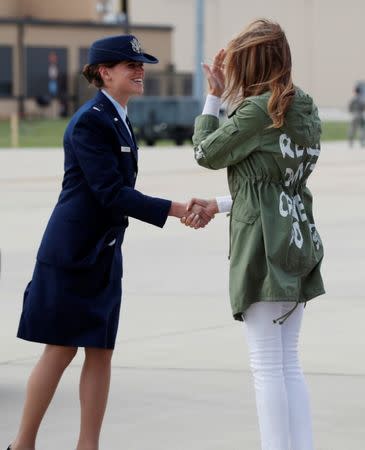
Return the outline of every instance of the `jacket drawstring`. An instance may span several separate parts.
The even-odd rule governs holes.
[[[238,191],[237,191],[232,199],[232,205],[231,210],[228,214],[227,212],[227,217],[229,217],[229,250],[228,259],[229,261],[231,257],[232,243],[232,214],[233,206],[237,196]]]
[[[227,217],[229,217],[229,245],[228,260],[230,260],[231,256],[231,250],[232,246],[231,242],[232,238],[232,230],[231,232],[232,224],[232,212],[231,212],[227,214]]]
[[[281,316],[276,319],[273,319],[273,323],[275,324],[277,323],[280,325],[282,325],[290,316],[295,310],[299,304],[299,301],[297,301],[294,307],[286,313],[285,314]]]

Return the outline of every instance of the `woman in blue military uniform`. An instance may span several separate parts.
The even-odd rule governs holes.
[[[49,221],[40,246],[32,279],[25,290],[23,308],[18,331],[18,338],[47,344],[29,379],[22,419],[17,435],[9,449],[15,450],[34,449],[39,426],[64,371],[76,354],[78,347],[85,347],[85,358],[80,381],[81,425],[77,450],[97,450],[100,432],[107,401],[110,379],[110,366],[118,325],[121,296],[122,256],[121,247],[129,216],[163,228],[168,215],[182,218],[186,211],[186,204],[148,196],[134,189],[138,168],[137,144],[125,110],[129,97],[143,93],[144,63],[158,63],[156,58],[143,52],[137,39],[131,35],[105,38],[94,42],[89,51],[89,64],[84,67],[83,75],[100,90],[95,97],[82,106],[71,119],[64,136],[65,170],[61,193]],[[201,227],[210,220],[210,216],[197,206],[194,212],[200,215]]]

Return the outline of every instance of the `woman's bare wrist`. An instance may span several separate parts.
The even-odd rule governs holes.
[[[180,218],[186,215],[186,204],[177,202],[172,202],[171,205],[169,213],[169,216],[177,217]]]

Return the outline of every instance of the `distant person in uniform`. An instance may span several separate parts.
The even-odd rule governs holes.
[[[143,94],[144,63],[158,63],[157,58],[143,52],[137,38],[131,35],[104,38],[93,43],[89,52],[89,60],[83,71],[87,80],[99,89],[95,97],[83,105],[72,117],[64,135],[64,176],[61,193],[47,225],[38,253],[32,279],[25,290],[23,306],[17,337],[30,341],[46,344],[43,354],[30,375],[22,418],[18,432],[9,450],[34,450],[40,423],[51,401],[63,373],[81,346],[86,350],[80,381],[81,424],[77,450],[97,450],[102,422],[108,398],[111,360],[116,338],[121,302],[122,253],[121,248],[129,216],[162,228],[168,216],[182,217],[186,212],[186,204],[145,195],[135,189],[138,167],[138,150],[132,127],[128,119],[126,108],[129,97]],[[212,217],[198,204],[193,213],[199,227],[205,226]]]
[[[309,396],[304,376],[299,362],[298,345],[305,303],[324,293],[320,269],[323,256],[323,246],[314,222],[312,207],[312,195],[307,186],[307,180],[315,168],[320,152],[321,125],[317,109],[311,97],[293,84],[290,46],[280,25],[267,20],[258,20],[249,25],[215,56],[213,66],[204,65],[209,87],[209,91],[203,112],[196,120],[193,141],[196,161],[201,166],[214,170],[227,168],[228,180],[231,195],[210,200],[193,199],[192,204],[206,205],[212,214],[230,211],[230,295],[233,318],[244,322],[255,389],[262,450],[314,450]],[[220,125],[218,115],[222,97],[231,107],[230,118]],[[187,217],[183,222],[194,226],[195,217]],[[239,359],[241,353],[238,345],[235,351]]]
[[[365,116],[364,118],[365,110],[365,102],[364,95],[361,90],[361,86],[356,86],[354,90],[355,95],[351,100],[349,106],[349,110],[352,116],[349,132],[349,143],[351,148],[358,132],[361,146],[364,147],[365,145]]]

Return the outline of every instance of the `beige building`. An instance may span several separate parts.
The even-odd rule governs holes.
[[[102,37],[129,32],[138,35],[146,52],[158,55],[161,64],[149,66],[146,79],[146,94],[155,94],[184,93],[184,83],[191,83],[191,74],[172,77],[172,26],[155,24],[151,25],[124,23],[113,13],[120,11],[121,2],[114,2],[112,12],[97,8],[99,2],[95,0],[63,0],[59,2],[50,2],[46,0],[0,0],[0,116],[6,116],[18,110],[27,114],[38,113],[41,109],[47,113],[47,101],[51,104],[60,103],[66,114],[70,113],[84,100],[87,84],[80,75],[80,71],[87,59],[87,50],[91,42]]]
[[[160,65],[148,67],[146,82],[146,95],[192,95],[192,78],[195,67],[195,0],[64,0],[60,1],[38,0],[0,0],[0,116],[20,109],[30,113],[40,109],[35,99],[48,96],[62,98],[67,104],[70,113],[84,97],[85,85],[78,74],[86,60],[87,48],[92,41],[101,37],[129,31],[139,37],[146,51],[156,54],[161,61]],[[205,0],[205,61],[211,61],[216,51],[222,47],[251,20],[262,16],[278,21],[286,31],[292,50],[295,82],[314,96],[320,107],[346,108],[355,82],[365,79],[365,60],[362,40],[360,35],[365,14],[365,2],[361,0],[259,0],[245,3],[241,0]],[[57,90],[49,77],[56,73],[49,68],[53,62],[57,67]],[[129,21],[124,23],[120,10],[127,4]]]
[[[253,1],[231,0],[205,0],[205,52],[207,61],[211,60],[217,50],[226,45],[230,38],[241,30],[247,23],[256,18],[265,17],[278,21],[286,31],[292,50],[295,82],[313,95],[320,106],[346,108],[356,81],[365,79],[365,45],[362,36],[363,25],[365,18],[365,0],[257,0]],[[173,61],[178,71],[194,71],[195,5],[195,0],[130,0],[130,17],[133,23],[167,24],[173,27]]]

